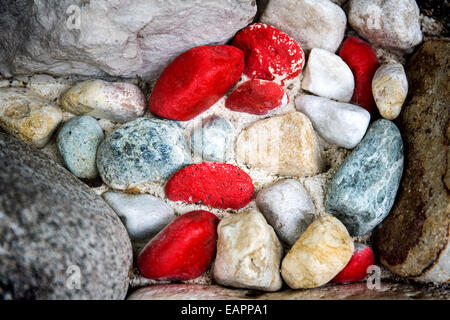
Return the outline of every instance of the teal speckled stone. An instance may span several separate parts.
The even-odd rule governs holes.
[[[326,196],[325,205],[327,211],[339,219],[345,225],[352,236],[358,236],[366,234],[382,221],[389,213],[393,205],[402,175],[404,159],[402,138],[398,129],[393,122],[381,118],[372,124],[361,142],[348,157],[338,170],[335,176],[330,182]]]
[[[104,137],[103,131],[97,121],[92,116],[79,116],[67,121],[62,127],[58,133],[57,138],[57,147],[67,168],[76,176],[80,178],[95,178],[98,174],[96,163],[96,156],[98,147]]]
[[[138,118],[125,124],[114,131],[103,141],[98,150],[97,159],[97,165],[101,178],[106,184],[115,189],[123,190],[135,187],[150,182],[162,183],[176,171],[191,163],[190,151],[186,145],[180,125],[175,121],[160,119]]]

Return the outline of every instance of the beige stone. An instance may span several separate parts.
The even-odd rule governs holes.
[[[372,81],[372,90],[375,101],[381,116],[389,120],[397,118],[400,113],[408,92],[408,81],[402,64],[391,61],[391,62],[381,65],[377,70]]]
[[[282,261],[281,273],[286,283],[293,289],[308,288],[314,288],[325,284],[333,278],[346,266],[352,255],[354,248],[353,241],[344,225],[337,219],[331,216],[324,216],[314,221],[297,241]]]
[[[135,85],[130,83],[108,82],[101,80],[90,80],[78,83],[63,94],[60,99],[61,107],[66,110],[77,115],[86,114],[98,118],[102,118],[119,122],[126,122],[134,119],[142,115],[145,110],[145,98],[140,88]]]
[[[275,291],[281,288],[282,282],[279,270],[280,263],[283,252],[282,246],[273,229],[266,221],[263,215],[255,210],[247,212],[231,215],[220,221],[218,228],[218,235],[217,254],[214,266],[214,278],[217,283],[228,286],[261,290],[266,291]]]
[[[56,106],[46,99],[39,96],[30,90],[23,88],[0,88],[0,125],[4,130],[30,144],[40,148],[44,146],[49,140],[52,134],[62,120],[62,111]]]
[[[314,175],[320,173],[323,169],[323,163],[322,152],[319,145],[317,137],[310,120],[303,114],[299,112],[294,112],[257,121],[241,132],[238,137],[236,143],[236,156],[238,160],[252,167],[263,169],[273,174],[278,174],[297,177]]]

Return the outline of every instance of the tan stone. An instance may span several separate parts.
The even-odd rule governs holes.
[[[130,83],[108,82],[101,80],[90,80],[78,83],[67,91],[61,96],[60,103],[62,108],[70,112],[78,115],[85,114],[98,118],[102,118],[120,122],[126,122],[134,119],[142,115],[145,110],[145,98],[140,88],[135,85]]]
[[[408,81],[402,64],[391,61],[391,62],[381,65],[377,70],[372,81],[372,92],[377,106],[381,116],[387,119],[392,120],[398,117],[402,109],[403,104],[406,98],[408,90]]]
[[[62,111],[56,106],[52,105],[50,101],[37,95],[29,89],[21,88],[0,88],[0,125],[4,130],[30,144],[40,148],[44,146],[49,140],[52,134],[62,120]]]
[[[217,283],[228,286],[261,290],[266,291],[275,291],[281,288],[282,282],[279,270],[280,263],[283,252],[282,246],[273,229],[266,221],[263,215],[255,210],[247,212],[231,215],[220,221],[218,228],[218,235],[217,254],[214,266],[214,278]]]
[[[284,280],[292,289],[309,288],[314,288],[325,284],[337,275],[346,265],[350,259],[353,253],[354,247],[353,241],[344,225],[337,219],[331,216],[327,216],[319,218],[312,223],[294,245],[282,261],[282,265],[281,272]]]
[[[411,91],[399,120],[399,125],[405,145],[405,168],[395,204],[390,214],[378,229],[375,242],[380,256],[380,262],[397,275],[412,278],[419,281],[432,282],[440,284],[450,282],[450,246],[449,242],[450,226],[450,198],[448,186],[450,132],[449,128],[450,112],[450,40],[432,40],[425,43],[408,62],[406,69]]]
[[[323,169],[323,160],[322,155],[316,134],[310,121],[307,116],[299,112],[294,112],[274,117],[257,121],[241,132],[236,141],[236,156],[238,160],[250,166],[266,170],[270,173],[291,176],[310,176],[320,173]]]

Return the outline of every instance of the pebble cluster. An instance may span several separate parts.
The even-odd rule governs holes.
[[[367,42],[357,36],[343,40],[347,17],[340,7],[328,1],[281,1],[272,0],[262,18],[263,23],[252,24],[237,33],[230,45],[212,45],[195,47],[182,53],[165,68],[153,88],[148,103],[149,117],[145,116],[145,96],[137,85],[95,80],[79,82],[60,97],[61,108],[77,116],[62,125],[57,134],[57,148],[68,170],[79,178],[93,179],[99,176],[112,190],[102,196],[122,219],[131,238],[149,241],[136,260],[142,276],[149,279],[174,281],[195,279],[210,268],[214,281],[225,286],[271,291],[278,291],[284,282],[293,289],[318,287],[330,282],[343,283],[363,280],[368,267],[374,263],[374,254],[370,247],[356,243],[352,237],[365,235],[384,220],[392,208],[403,172],[403,141],[399,130],[391,120],[399,116],[408,91],[408,83],[402,64],[392,61],[381,65],[371,44],[409,49],[421,41],[415,20],[403,12],[401,21],[393,25],[389,15],[415,5],[415,1],[373,1],[383,20],[381,30],[366,29],[365,10],[370,1],[349,1],[350,13],[349,22]],[[39,148],[43,147],[63,120],[61,109],[30,91],[9,88],[0,90],[0,125],[6,131]],[[326,153],[320,140],[349,150],[350,154],[336,172],[326,191],[325,204],[327,215],[316,218],[316,204],[298,178],[320,175],[327,170]],[[230,121],[217,115],[211,115],[189,133],[179,123],[191,120],[208,110],[222,97],[226,97],[225,108],[237,114],[248,114],[260,117],[238,133]],[[301,89],[308,92],[295,97],[295,110],[282,114],[272,114],[287,104],[286,83],[302,73]],[[179,215],[167,204],[176,201],[227,210],[227,216],[221,220],[211,211],[197,210]],[[275,184],[259,186],[257,192],[251,177],[245,172],[248,167],[281,177]],[[164,187],[165,199],[147,194],[137,194],[140,187],[152,182]],[[105,134],[97,118],[122,123],[110,133]],[[292,20],[295,13],[304,10],[311,21]],[[238,165],[226,163],[231,154]],[[321,27],[309,32],[311,22]],[[201,157],[201,162],[193,163],[196,155]],[[305,67],[305,51],[309,55]],[[283,28],[288,19],[290,28]],[[255,199],[256,207],[248,206]],[[242,76],[246,81],[237,85]]]

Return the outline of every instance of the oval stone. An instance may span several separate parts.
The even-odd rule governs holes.
[[[342,221],[352,236],[358,236],[366,234],[382,221],[388,214],[392,208],[399,185],[403,169],[404,158],[403,151],[403,144],[400,132],[392,121],[381,119],[372,124],[363,140],[340,167],[329,185],[325,202],[326,210]]]
[[[191,158],[183,137],[181,128],[175,121],[156,119],[139,118],[123,125],[108,136],[100,145],[97,157],[97,166],[102,180],[112,188],[123,190],[135,187],[148,182],[162,182],[176,171],[190,162]]]
[[[57,147],[68,169],[76,176],[80,178],[86,178],[90,179],[95,178],[98,174],[96,163],[96,156],[98,147],[104,137],[102,129],[96,120],[90,116],[81,116],[72,119],[65,123],[58,133],[57,138]]]

